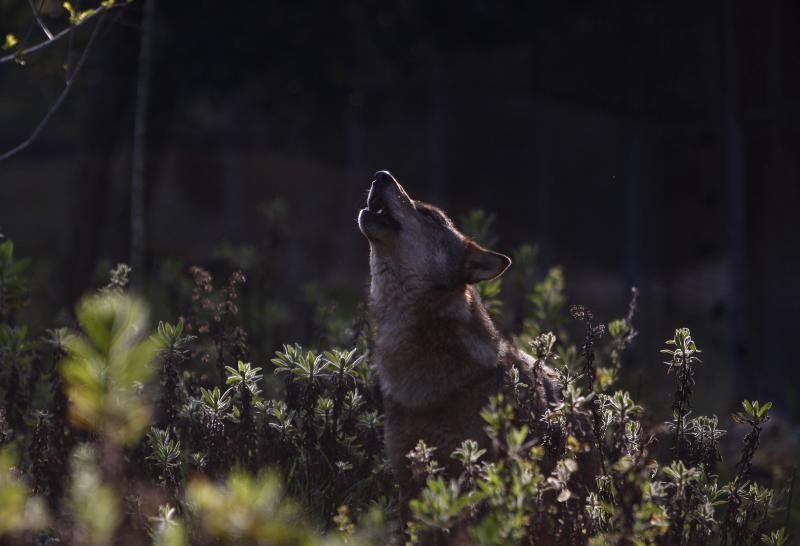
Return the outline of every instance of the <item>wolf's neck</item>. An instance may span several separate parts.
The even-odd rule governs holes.
[[[370,308],[373,320],[378,374],[384,394],[403,406],[414,409],[434,406],[498,365],[507,348],[488,316],[475,289],[471,286],[456,294],[438,295],[429,294],[409,299],[409,294],[392,294],[371,290]]]

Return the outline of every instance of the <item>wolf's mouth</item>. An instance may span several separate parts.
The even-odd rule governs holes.
[[[390,217],[387,204],[381,195],[374,195],[379,192],[370,192],[367,204],[367,210],[379,216],[383,216]]]
[[[399,223],[395,217],[391,214],[389,205],[381,196],[371,196],[368,200],[367,207],[362,210],[362,212],[366,218],[379,225],[387,227],[398,228],[400,227]]]
[[[391,214],[391,208],[389,203],[384,196],[385,190],[373,188],[368,196],[366,206],[360,213],[358,222],[361,230],[366,236],[372,240],[379,240],[389,233],[394,232],[400,229],[400,224],[396,218]]]
[[[392,235],[402,229],[400,220],[404,217],[403,209],[411,200],[391,174],[386,171],[378,171],[374,177],[367,198],[366,207],[359,212],[358,223],[361,232],[372,242],[386,242],[392,239]]]

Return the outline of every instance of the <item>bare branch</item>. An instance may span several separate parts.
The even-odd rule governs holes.
[[[126,7],[128,3],[121,3],[112,5],[108,7],[100,5],[93,13],[86,16],[78,22],[68,27],[57,33],[50,39],[32,46],[22,49],[16,51],[0,58],[0,64],[17,60],[28,54],[36,52],[49,46],[68,35],[88,22],[114,9]]]
[[[68,95],[82,67],[87,59],[104,20],[105,14],[99,18],[93,30],[88,42],[81,55],[73,71],[64,88],[50,109],[42,119],[27,139],[12,149],[0,155],[0,161],[6,160],[31,145],[52,117],[59,109]]]
[[[47,27],[42,19],[40,14],[37,9],[34,5],[32,0],[27,0],[30,6],[36,20],[42,30],[49,40],[53,40],[54,37],[50,30]]]

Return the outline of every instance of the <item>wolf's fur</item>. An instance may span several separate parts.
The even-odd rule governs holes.
[[[439,461],[452,477],[459,472],[458,464],[448,456],[465,439],[474,439],[486,447],[487,440],[479,413],[491,395],[500,390],[505,373],[513,365],[528,377],[533,361],[499,334],[481,301],[474,283],[499,276],[511,263],[507,257],[482,248],[457,230],[450,219],[440,210],[428,204],[413,200],[390,174],[382,172],[376,174],[365,209],[359,215],[359,227],[369,241],[371,278],[369,306],[375,337],[375,350],[378,376],[385,401],[385,432],[387,453],[400,485],[403,505],[418,492],[410,474],[406,456],[421,439],[438,449]],[[536,383],[534,407],[544,410],[560,393],[553,371],[545,368]]]

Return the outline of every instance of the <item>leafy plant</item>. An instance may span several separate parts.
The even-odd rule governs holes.
[[[253,396],[257,396],[261,393],[257,383],[264,377],[258,373],[261,371],[261,367],[252,367],[250,363],[246,363],[239,360],[236,368],[225,366],[229,374],[226,380],[226,384],[231,385],[240,392],[247,391]]]
[[[694,373],[694,366],[702,361],[696,355],[701,352],[697,347],[688,328],[680,328],[675,330],[674,338],[666,341],[668,347],[660,352],[672,358],[665,363],[668,367],[668,373],[674,373],[676,386],[676,392],[673,404],[673,421],[676,432],[675,448],[678,457],[687,458],[685,434],[685,420],[691,409],[691,398],[695,384]]]
[[[170,436],[169,431],[155,428],[151,428],[148,434],[148,441],[153,452],[147,457],[158,467],[161,478],[172,480],[174,470],[180,467],[181,463],[180,458],[180,442],[173,440]]]
[[[45,331],[42,344],[26,325],[9,322],[28,296],[7,286],[25,287],[24,271],[5,245],[5,281],[6,314],[0,317],[0,370],[4,397],[0,415],[0,444],[11,443],[20,454],[19,463],[7,447],[0,451],[0,543],[60,542],[84,546],[127,542],[179,546],[190,544],[279,544],[294,545],[470,542],[481,545],[614,545],[787,544],[789,519],[776,526],[777,495],[753,468],[772,404],[746,400],[732,422],[747,428],[738,462],[725,466],[721,456],[725,432],[717,416],[692,416],[699,350],[689,329],[679,328],[668,342],[666,376],[675,378],[674,408],[667,426],[624,386],[628,347],[636,340],[637,291],[633,291],[626,316],[603,323],[586,306],[571,306],[568,313],[584,328],[580,338],[571,339],[562,270],[537,271],[533,246],[518,250],[523,272],[508,283],[482,284],[484,298],[510,327],[520,348],[530,350],[529,364],[508,368],[499,391],[481,411],[487,438],[465,438],[451,454],[420,441],[406,458],[422,493],[406,505],[397,505],[398,490],[384,451],[382,395],[376,385],[368,327],[361,312],[348,327],[331,320],[316,345],[285,344],[264,368],[251,364],[237,306],[244,275],[234,274],[218,289],[208,271],[193,267],[190,311],[173,323],[161,321],[151,336],[146,304],[127,293],[128,267],[114,269],[111,284],[81,300],[75,311],[80,330],[57,328]],[[532,394],[545,388],[545,376],[560,379],[558,398],[547,404]],[[489,215],[472,216],[476,237],[491,237]],[[672,452],[660,452],[656,445],[668,433],[674,435]],[[347,347],[328,345],[335,338]]]
[[[152,364],[156,348],[153,342],[145,337],[147,317],[147,310],[141,301],[119,294],[89,296],[80,302],[76,311],[83,335],[75,334],[66,339],[68,358],[60,365],[70,402],[70,416],[74,424],[98,434],[118,445],[128,445],[139,439],[149,424],[151,413],[149,401],[142,395],[141,386],[149,381],[154,371]]]
[[[4,240],[0,233],[0,323],[9,323],[15,312],[28,304],[29,288],[25,273],[31,263],[28,258],[18,259],[14,257],[14,243],[9,239]],[[5,42],[9,43],[8,36]]]

